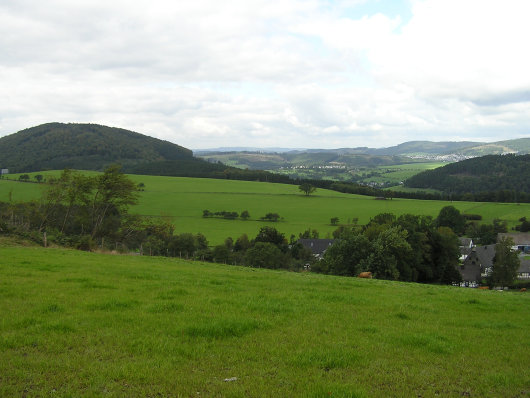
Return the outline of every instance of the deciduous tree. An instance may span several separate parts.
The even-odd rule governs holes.
[[[517,276],[517,270],[520,265],[520,261],[516,251],[512,250],[512,246],[514,246],[514,241],[510,238],[503,238],[495,245],[495,255],[493,261],[493,270],[489,278],[490,285],[499,286],[503,288],[513,283]]]
[[[303,192],[306,196],[308,196],[315,192],[317,188],[311,184],[307,183],[304,183],[299,186],[299,190]]]

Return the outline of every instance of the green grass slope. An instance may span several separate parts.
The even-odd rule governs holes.
[[[341,223],[348,223],[357,217],[359,224],[365,224],[375,215],[384,212],[389,212],[398,215],[409,213],[436,217],[443,206],[453,205],[462,212],[482,215],[484,222],[491,222],[495,218],[506,220],[509,226],[515,225],[521,217],[530,215],[530,204],[519,204],[430,201],[399,199],[381,201],[367,196],[351,195],[323,189],[318,189],[314,195],[306,197],[293,185],[225,180],[130,175],[132,180],[145,183],[145,191],[141,192],[139,203],[132,208],[133,212],[146,215],[167,217],[174,225],[176,232],[204,233],[211,244],[219,244],[229,236],[235,239],[245,232],[252,239],[262,226],[273,226],[285,234],[288,239],[291,234],[297,235],[308,228],[317,229],[323,238],[337,228],[330,225],[330,217],[339,217]],[[7,201],[10,192],[14,201],[21,201],[39,198],[43,186],[33,183],[23,183],[7,180],[0,180],[0,201]],[[202,212],[206,209],[213,211],[235,211],[239,213],[247,209],[251,216],[250,220],[228,220],[213,218],[202,218]],[[277,213],[285,219],[277,223],[263,222],[258,219],[269,212]]]
[[[472,396],[489,397],[526,396],[530,388],[530,375],[527,360],[530,347],[527,336],[530,320],[528,316],[529,296],[518,292],[499,292],[272,271],[198,263],[151,257],[105,255],[66,250],[3,246],[0,250],[0,396],[46,396],[299,397],[451,397]]]

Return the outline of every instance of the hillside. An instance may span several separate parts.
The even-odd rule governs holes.
[[[188,149],[172,143],[147,136],[131,131],[94,124],[58,123],[48,123],[20,131],[14,134],[0,138],[0,167],[8,169],[12,172],[26,172],[53,169],[71,168],[89,170],[101,170],[106,166],[113,163],[121,163],[124,167],[157,161],[172,161],[193,159],[192,152]]]
[[[466,148],[460,151],[461,154],[465,156],[470,156],[499,155],[509,153],[526,154],[530,154],[530,138],[524,138],[520,139],[517,139],[505,141],[501,141],[492,143],[483,144]]]
[[[324,166],[338,163],[352,167],[368,167],[394,165],[411,162],[411,158],[428,159],[440,161],[452,161],[491,154],[497,154],[516,153],[520,155],[530,153],[530,137],[489,143],[471,142],[473,141],[448,142],[412,141],[389,147],[379,148],[358,147],[354,148],[322,149],[298,149],[289,151],[285,149],[277,150],[273,148],[266,149],[242,150],[235,148],[219,148],[215,150],[198,150],[194,151],[197,156],[212,160],[221,161],[232,166],[255,169],[276,169],[295,166]]]
[[[370,280],[209,264],[157,257],[105,255],[78,251],[24,247],[3,247],[0,259],[0,358],[0,397],[34,396],[215,397],[484,397],[522,397],[528,392],[527,333],[530,323],[527,294]]]
[[[504,191],[530,193],[530,155],[487,155],[454,163],[435,169],[425,171],[410,178],[405,183],[405,187],[436,189],[447,193],[464,194],[477,194],[483,192],[497,193]],[[499,198],[498,202],[503,201],[507,198]]]

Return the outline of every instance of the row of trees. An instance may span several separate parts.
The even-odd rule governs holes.
[[[244,220],[246,220],[251,217],[250,216],[249,211],[245,210],[239,214],[237,212],[233,211],[224,211],[212,212],[207,209],[203,210],[203,217],[206,218],[211,218],[213,217],[229,219],[235,219],[239,217]]]
[[[418,216],[410,214],[406,214],[399,217],[389,213],[383,213],[376,216],[365,226],[340,226],[334,233],[334,237],[339,240],[326,251],[323,261],[314,265],[313,270],[323,273],[350,276],[355,276],[364,271],[371,271],[376,278],[383,279],[432,283],[450,283],[462,280],[457,268],[459,261],[459,243],[458,238],[451,228],[442,225],[439,219],[434,219],[428,216]]]

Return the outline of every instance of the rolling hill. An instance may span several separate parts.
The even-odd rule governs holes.
[[[483,192],[496,193],[494,192],[510,191],[514,193],[530,193],[530,155],[517,156],[512,154],[510,155],[489,155],[470,159],[455,163],[449,164],[439,168],[425,171],[414,176],[405,181],[405,186],[412,188],[425,188],[460,194],[475,194]],[[498,201],[503,201],[507,198],[498,198]]]
[[[48,123],[20,131],[11,135],[0,138],[0,167],[8,169],[12,172],[27,172],[51,169],[71,168],[89,170],[101,170],[106,166],[113,163],[120,163],[126,168],[131,166],[160,161],[169,161],[196,160],[190,150],[175,144],[123,129],[104,126],[95,124],[57,123]]]

